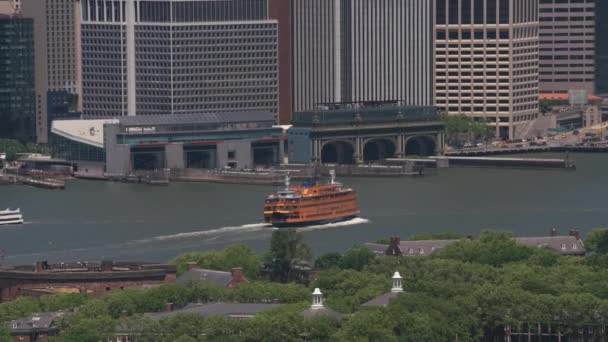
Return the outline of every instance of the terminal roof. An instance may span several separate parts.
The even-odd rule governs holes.
[[[225,112],[221,113],[182,114],[168,115],[143,115],[118,117],[119,123],[123,126],[165,125],[194,124],[232,123],[270,121],[275,122],[275,114],[268,112]]]

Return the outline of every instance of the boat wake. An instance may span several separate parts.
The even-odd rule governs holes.
[[[217,235],[225,233],[236,232],[252,232],[272,227],[271,225],[264,223],[257,223],[255,224],[247,224],[239,226],[231,226],[223,227],[215,229],[180,233],[169,235],[163,235],[145,239],[135,240],[130,243],[132,244],[137,244],[157,242],[162,241],[184,239],[196,237]]]
[[[340,227],[350,226],[368,223],[372,221],[371,220],[359,217],[357,217],[352,219],[345,221],[320,225],[306,226],[305,227],[297,228],[297,231],[310,231],[326,229]]]

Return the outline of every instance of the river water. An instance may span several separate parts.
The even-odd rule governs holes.
[[[74,180],[68,182],[66,191],[52,191],[20,186],[0,186],[0,208],[21,207],[26,222],[23,226],[0,226],[0,248],[8,264],[30,263],[37,260],[68,261],[103,259],[142,261],[165,261],[182,252],[218,249],[232,243],[244,243],[260,251],[268,248],[272,229],[260,224],[264,196],[277,188],[272,186],[230,185],[202,183],[176,183],[163,187],[107,182]],[[407,237],[417,232],[455,231],[465,234],[476,234],[483,228],[508,229],[521,236],[546,235],[553,226],[565,234],[571,228],[579,228],[584,233],[594,227],[608,227],[608,154],[578,154],[573,156],[577,166],[577,171],[456,168],[434,172],[423,177],[403,178],[352,178],[340,180],[358,191],[362,217],[349,222],[300,229],[315,253],[346,250],[349,246],[395,235]],[[533,157],[549,157],[553,155],[537,155]]]

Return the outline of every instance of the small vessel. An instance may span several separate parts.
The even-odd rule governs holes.
[[[285,179],[285,188],[266,197],[264,208],[264,221],[276,227],[293,227],[325,224],[348,220],[358,216],[360,212],[358,207],[356,191],[335,181],[335,170],[330,170],[331,180],[328,184],[317,184],[316,180],[309,180],[304,182],[299,186],[290,186],[290,179],[288,174]]]
[[[20,209],[13,210],[7,209],[0,211],[0,225],[15,224],[21,224],[24,222],[23,219]]]

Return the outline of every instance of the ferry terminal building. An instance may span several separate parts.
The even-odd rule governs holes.
[[[124,116],[113,119],[89,120],[62,120],[52,121],[51,140],[54,156],[76,162],[105,162],[104,172],[108,175],[126,175],[139,170],[182,169],[188,168],[209,169],[225,168],[242,169],[273,166],[278,165],[283,154],[284,128],[275,124],[274,114],[269,112],[230,112],[226,113],[208,113],[196,114]]]

